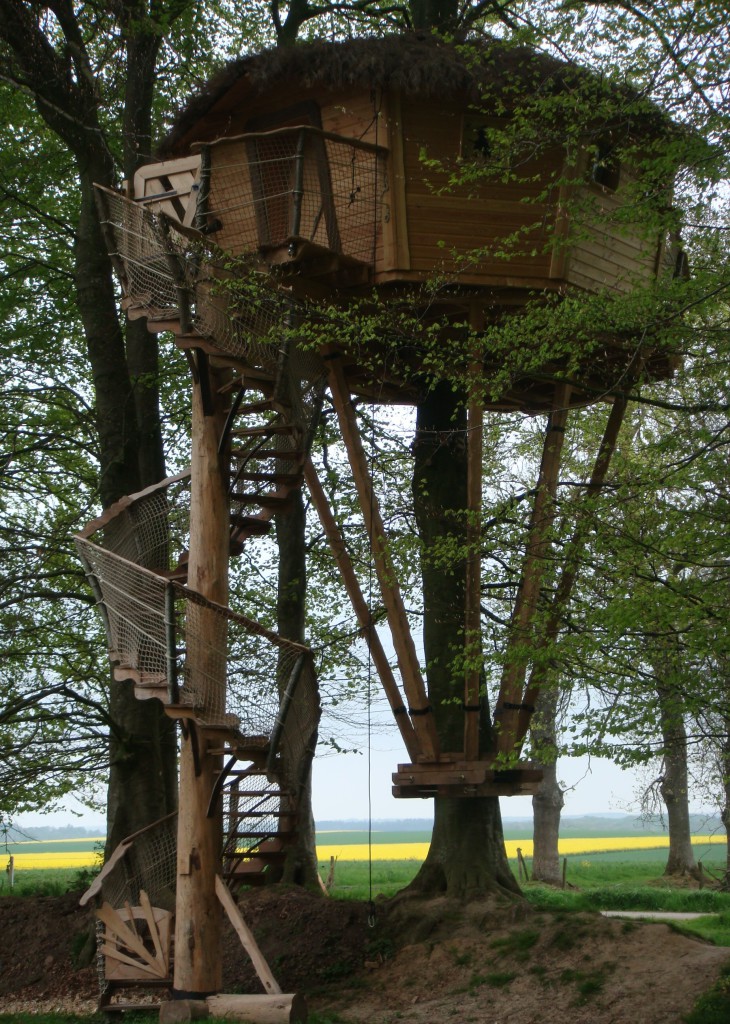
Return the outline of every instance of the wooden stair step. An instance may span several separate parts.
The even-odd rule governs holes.
[[[252,390],[256,390],[264,394],[271,391],[274,383],[274,379],[273,375],[262,374],[261,369],[254,375],[249,371],[241,372],[240,361],[237,365],[236,374],[234,378],[226,382],[217,389],[217,393],[221,394],[225,394],[231,391],[240,390],[248,391]]]
[[[273,793],[269,790],[250,790],[246,789],[241,791],[241,796],[252,797],[277,796],[282,795],[279,793]]]
[[[241,813],[241,819],[275,817],[285,818],[291,816],[291,811],[273,810],[274,809],[261,811],[251,810],[247,810]],[[238,835],[238,833],[228,833],[231,835]]]
[[[253,450],[245,449],[231,449],[231,461],[237,458],[244,458],[248,461],[278,460],[290,462],[293,461],[299,461],[304,458],[305,453],[297,449],[289,449],[285,450],[277,449],[257,449]]]
[[[229,831],[227,834],[227,842],[236,839],[255,839],[259,841],[265,841],[274,842],[289,838],[295,834],[292,830],[282,830],[273,835],[271,831],[261,831],[248,830],[244,831]],[[242,819],[247,816],[243,813]]]
[[[264,851],[252,850],[246,853],[242,853],[237,862],[240,866],[240,870],[245,870],[244,866],[253,863],[256,867],[279,863],[286,859],[287,852],[284,848],[279,850]],[[228,876],[238,873],[235,867],[233,870],[229,869]],[[232,861],[236,859],[234,855],[231,855],[227,858]]]
[[[245,481],[255,483],[270,483],[279,485],[281,487],[296,487],[300,486],[303,479],[303,474],[297,473],[288,473],[256,472],[258,471],[246,472],[244,471],[237,475],[237,481]]]
[[[237,409],[236,414],[239,416],[269,411],[279,412],[281,407],[281,403],[276,403],[273,398],[265,398],[258,401],[245,404],[243,404]]]
[[[259,505],[266,508],[279,509],[287,507],[291,502],[291,497],[289,494],[283,495],[277,492],[255,493],[241,493],[233,492],[230,496],[231,500],[244,506],[253,505]]]
[[[292,425],[284,423],[273,423],[262,426],[250,427],[239,427],[231,429],[231,436],[238,437],[264,437],[274,435],[291,434],[295,429]]]
[[[268,519],[263,519],[255,516],[239,515],[233,513],[230,517],[231,524],[239,530],[246,532],[250,535],[265,535],[269,533],[273,527],[272,522]]]

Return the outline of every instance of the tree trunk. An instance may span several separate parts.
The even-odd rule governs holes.
[[[725,715],[724,720],[724,735],[722,744],[720,761],[723,783],[724,801],[721,813],[721,819],[725,829],[727,842],[726,853],[725,875],[723,885],[724,890],[730,890],[730,715]]]
[[[660,720],[664,752],[664,770],[659,789],[667,810],[669,837],[669,853],[664,876],[689,874],[697,878],[698,871],[692,846],[689,810],[687,755],[687,737],[684,719],[684,704],[679,689],[670,682],[657,683],[656,689],[659,701]],[[661,665],[660,670],[666,679],[667,673],[671,673],[671,667]]]
[[[85,49],[86,35],[71,4],[55,8],[58,25],[49,35],[42,8],[9,0],[0,0],[0,37],[6,46],[7,71],[34,96],[40,116],[73,155],[78,173],[79,209],[74,253],[77,308],[83,326],[95,396],[95,418],[99,441],[99,494],[103,508],[164,476],[157,390],[157,352],[154,340],[145,336],[144,324],[135,324],[125,339],[117,308],[112,269],[100,227],[94,197],[94,182],[113,188],[116,171],[112,153],[122,151],[127,174],[149,154],[156,59],[162,36],[181,9],[153,25],[142,8],[125,8],[120,26],[127,57],[126,78],[121,76],[125,108],[121,139],[110,141],[98,119],[100,92],[94,78],[94,64]],[[111,680],[110,705],[116,728],[110,742],[107,854],[123,837],[170,812],[176,805],[176,730],[156,700],[138,702],[129,683]]]
[[[444,798],[436,797],[434,812],[434,828],[427,858],[408,890],[429,895],[440,893],[464,901],[495,892],[521,893],[519,887],[511,871],[506,857],[499,801],[497,797],[468,798]]]
[[[306,551],[305,532],[306,514],[302,493],[297,489],[291,497],[290,507],[276,515],[276,531],[279,550],[279,565],[277,603],[277,626],[279,635],[303,644],[305,639],[306,592]],[[315,824],[312,809],[311,762],[303,767],[306,777],[296,798],[296,841],[288,852],[282,875],[283,882],[305,885],[315,891],[320,892],[316,846]],[[288,774],[300,777],[300,765],[286,766]],[[309,695],[308,704],[314,696],[318,702],[318,695]],[[305,701],[304,695],[300,693],[297,699]],[[306,677],[298,685],[305,685]]]
[[[416,515],[422,546],[421,563],[424,609],[424,643],[429,694],[443,751],[463,750],[464,615],[466,576],[466,505],[467,460],[464,406],[448,383],[438,384],[418,409],[413,484]],[[410,888],[414,892],[445,894],[461,900],[496,891],[519,893],[519,888],[510,870],[505,851],[498,797],[466,798],[436,797],[434,827],[428,856]],[[482,715],[481,750],[488,749],[491,740],[486,707]],[[465,554],[456,564],[453,555],[455,545]]]
[[[556,686],[540,689],[531,730],[532,739],[537,751],[539,760],[543,769],[543,779],[532,801],[534,821],[532,875],[533,880],[559,886],[562,881],[558,847],[561,812],[564,805],[563,793],[557,781],[556,742],[556,722],[558,691]]]

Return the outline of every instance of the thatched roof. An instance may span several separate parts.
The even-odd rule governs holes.
[[[317,41],[300,43],[293,47],[272,49],[232,61],[211,78],[199,94],[193,97],[182,111],[160,149],[160,156],[170,155],[194,125],[208,114],[228,91],[245,77],[252,94],[260,94],[281,81],[294,81],[306,88],[314,86],[331,89],[356,86],[397,88],[407,95],[419,95],[425,99],[464,93],[469,101],[478,102],[498,85],[501,93],[517,88],[523,93],[554,94],[590,81],[601,90],[607,87],[599,78],[587,74],[585,70],[525,47],[512,45],[496,40],[465,44],[448,43],[433,37],[420,38],[413,34],[351,39],[340,42]]]

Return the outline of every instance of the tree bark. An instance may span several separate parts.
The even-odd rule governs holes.
[[[557,780],[556,739],[556,719],[558,699],[558,691],[556,687],[540,689],[531,729],[532,740],[538,751],[538,758],[543,770],[543,778],[532,800],[533,812],[533,846],[532,879],[553,885],[560,885],[562,881],[558,846],[561,814],[564,803],[564,796]]]
[[[730,715],[725,715],[723,720],[724,732],[721,750],[720,763],[722,772],[724,800],[721,812],[721,819],[726,832],[727,848],[725,870],[723,885],[724,890],[730,890]]]
[[[0,0],[0,36],[12,56],[7,73],[32,92],[40,116],[73,155],[78,173],[79,207],[74,252],[77,307],[84,331],[95,396],[95,419],[99,442],[99,495],[103,507],[165,476],[157,387],[157,346],[141,322],[123,329],[117,307],[112,268],[100,227],[94,197],[94,182],[113,188],[116,176],[113,149],[98,119],[99,89],[85,44],[84,33],[71,4],[53,6],[63,40],[45,35],[43,9],[11,0]],[[172,811],[176,805],[176,729],[156,701],[137,702],[130,684],[111,679],[110,710],[117,728],[111,739],[106,851],[108,855],[122,838]],[[161,40],[160,25],[170,26],[169,16],[153,26],[142,9],[123,9],[123,35],[126,48],[125,110],[120,145],[127,174],[149,154],[156,58]]]
[[[687,737],[684,719],[684,703],[678,689],[667,676],[671,676],[671,665],[665,664],[659,667],[664,677],[664,682],[657,681],[656,689],[659,702],[660,722],[664,752],[664,769],[659,789],[667,811],[669,838],[669,853],[664,876],[691,874],[697,878],[698,871],[692,846],[690,825],[687,759]]]
[[[306,511],[301,491],[297,490],[292,494],[290,508],[277,514],[275,522],[279,553],[277,605],[277,628],[281,636],[304,644],[306,609]],[[312,808],[312,776],[310,763],[306,770],[306,777],[296,798],[296,841],[288,851],[282,874],[282,881],[302,885],[320,893],[316,844],[315,825]],[[287,773],[299,777],[300,765],[287,766]],[[298,685],[303,686],[307,680],[303,678]],[[307,700],[301,693],[298,699]]]
[[[464,405],[448,383],[438,384],[418,408],[413,486],[416,515],[422,546],[421,563],[424,609],[424,641],[429,696],[436,718],[439,737],[444,751],[460,751],[463,743],[463,669],[464,611],[466,579],[466,515],[467,460]],[[505,850],[498,797],[454,798],[436,796],[434,827],[428,856],[409,889],[414,892],[441,894],[464,900],[494,892],[520,893],[519,887],[510,870]],[[481,751],[490,748],[489,716],[485,706],[481,718]],[[454,560],[454,546],[463,552],[462,558]]]

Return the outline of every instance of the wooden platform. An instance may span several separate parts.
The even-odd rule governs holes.
[[[532,762],[521,762],[513,768],[497,769],[493,760],[457,761],[442,760],[437,762],[426,762],[411,764],[399,764],[398,769],[392,776],[393,784],[393,796],[400,798],[426,798],[438,795],[454,798],[498,796],[531,795],[535,793],[543,777],[543,770]]]

